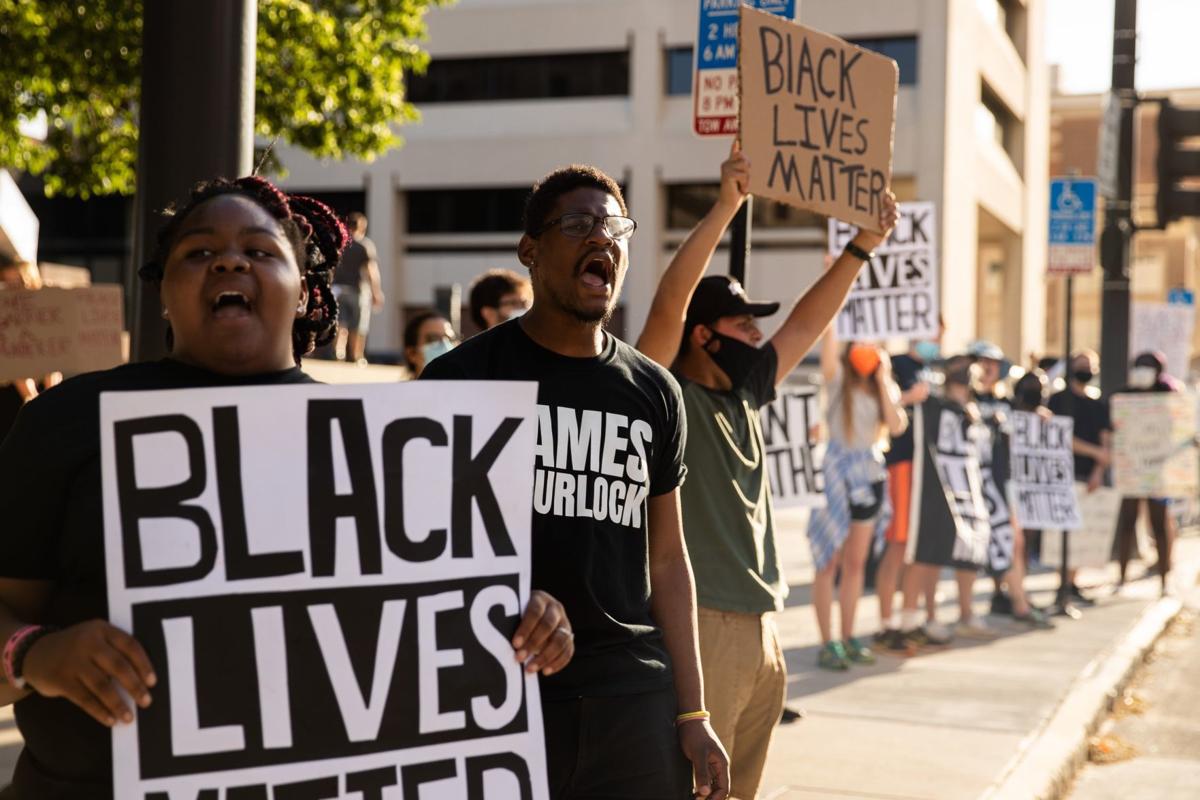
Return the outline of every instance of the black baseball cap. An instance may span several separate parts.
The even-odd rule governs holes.
[[[755,302],[749,299],[740,283],[736,279],[723,275],[715,275],[703,278],[697,286],[687,310],[686,320],[690,325],[701,324],[708,325],[722,317],[748,315],[759,317],[770,316],[779,310],[780,302]]]

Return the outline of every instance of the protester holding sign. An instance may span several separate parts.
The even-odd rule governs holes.
[[[821,369],[825,380],[829,442],[825,463],[826,507],[814,511],[808,533],[817,572],[813,585],[813,603],[823,641],[817,664],[823,669],[846,670],[851,663],[870,664],[876,659],[870,649],[853,635],[856,607],[862,591],[868,552],[877,532],[881,534],[892,512],[886,498],[886,472],[883,454],[889,436],[897,436],[907,428],[907,416],[899,405],[900,391],[891,374],[891,364],[886,352],[870,344],[850,343],[839,357],[836,336],[832,326],[825,332],[821,352]],[[831,615],[835,575],[840,571],[839,595],[841,640],[832,638]]]
[[[570,667],[542,681],[550,788],[553,798],[634,797],[678,800],[695,789],[701,797],[722,800],[729,791],[728,759],[707,719],[696,639],[695,593],[680,521],[679,488],[684,480],[685,423],[680,388],[669,373],[603,329],[619,297],[628,264],[628,241],[636,229],[617,183],[595,167],[575,165],[551,173],[535,185],[525,207],[525,230],[518,247],[518,257],[530,271],[534,300],[528,313],[473,337],[426,366],[423,379],[537,380],[539,410],[533,507],[533,585],[560,596],[577,629],[577,655]]]
[[[1168,508],[1168,499],[1151,497],[1123,497],[1118,516],[1116,535],[1116,545],[1119,568],[1119,582],[1123,585],[1126,580],[1128,564],[1136,549],[1136,522],[1142,506],[1146,506],[1155,542],[1157,560],[1151,571],[1158,573],[1164,593],[1171,562],[1171,553],[1175,537],[1174,522]],[[1134,360],[1130,369],[1128,386],[1120,393],[1156,393],[1181,391],[1178,382],[1166,372],[1166,358],[1157,352],[1150,351],[1139,354]]]
[[[782,610],[787,590],[776,547],[773,505],[764,455],[765,447],[759,412],[814,343],[840,307],[869,250],[879,245],[896,220],[894,199],[888,192],[878,224],[885,235],[863,231],[795,305],[775,335],[766,342],[755,320],[776,312],[780,304],[751,301],[738,282],[724,276],[703,277],[724,233],[747,194],[752,166],[735,144],[721,171],[721,189],[717,202],[686,239],[662,277],[637,347],[660,365],[672,367],[681,384],[690,429],[684,461],[694,466],[681,494],[688,548],[697,578],[699,638],[707,702],[714,728],[723,741],[732,743],[732,797],[755,798],[773,731],[785,700],[786,676],[772,614]]]
[[[1068,375],[1068,388],[1053,395],[1047,405],[1054,415],[1071,417],[1074,421],[1073,442],[1075,481],[1085,484],[1086,491],[1093,492],[1105,483],[1105,473],[1111,462],[1112,425],[1108,401],[1100,396],[1100,392],[1088,386],[1098,375],[1099,355],[1090,350],[1083,350],[1074,354],[1070,360]],[[1061,599],[1087,606],[1094,605],[1094,601],[1084,596],[1075,582],[1076,568],[1070,568],[1067,585],[1060,587]]]
[[[331,210],[313,199],[286,195],[260,177],[200,184],[163,226],[154,258],[140,272],[158,285],[169,327],[170,358],[78,376],[27,405],[0,450],[0,516],[6,523],[0,536],[0,640],[4,641],[0,701],[16,702],[15,716],[25,741],[10,791],[17,800],[91,800],[113,796],[111,727],[134,720],[119,690],[144,709],[155,699],[159,664],[151,664],[138,640],[108,623],[100,462],[100,395],[105,392],[244,386],[283,386],[313,382],[297,365],[301,356],[333,339],[337,309],[327,281],[348,236]],[[531,654],[531,641],[549,642],[534,664],[554,671],[564,667],[572,648],[552,633],[567,624],[557,601],[541,595],[522,622],[522,656]],[[164,507],[178,508],[170,485],[149,499],[148,516],[162,516]]]

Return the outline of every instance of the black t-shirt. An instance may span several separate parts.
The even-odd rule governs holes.
[[[685,424],[680,386],[669,373],[625,343],[608,334],[602,355],[592,358],[569,358],[539,346],[515,319],[474,337],[427,365],[421,379],[488,379],[538,382],[538,419],[532,535],[532,586],[562,601],[576,634],[574,659],[562,672],[542,680],[543,694],[550,699],[633,694],[669,686],[672,678],[662,633],[650,615],[648,498],[672,492],[684,481]]]
[[[1003,422],[1011,416],[1012,408],[1012,401],[1006,397],[1000,397],[993,392],[976,392],[975,397],[976,403],[982,421],[990,426],[994,426],[997,422]]]
[[[99,396],[103,392],[314,382],[298,368],[254,376],[225,376],[170,360],[128,365],[71,378],[25,405],[0,450],[0,577],[49,581],[53,586],[44,616],[38,622],[63,627],[88,620],[107,617],[107,603],[101,486]],[[111,738],[109,731],[68,701],[29,695],[14,706],[15,718],[26,743],[12,780],[19,800],[97,800],[111,796]]]
[[[368,277],[364,269],[369,260],[376,260],[376,247],[370,239],[364,237],[360,240],[352,240],[342,254],[333,274],[332,283],[338,285],[357,287]]]
[[[1095,445],[1101,444],[1101,431],[1112,431],[1112,427],[1109,405],[1105,399],[1076,394],[1067,389],[1052,395],[1047,406],[1055,415],[1068,416],[1074,419],[1074,437]],[[1076,452],[1074,459],[1076,481],[1088,481],[1095,466],[1094,458]]]
[[[929,369],[925,363],[907,354],[902,354],[892,358],[892,366],[893,376],[902,392],[906,392],[919,382],[930,382],[931,378]],[[914,457],[914,442],[912,428],[910,424],[901,435],[892,437],[890,447],[885,456],[886,463],[890,465],[905,462],[911,462]],[[909,417],[912,418],[912,406],[908,406]]]

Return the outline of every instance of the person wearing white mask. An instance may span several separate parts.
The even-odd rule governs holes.
[[[1157,563],[1149,571],[1158,573],[1165,595],[1172,547],[1175,537],[1173,518],[1169,512],[1168,501],[1164,498],[1126,497],[1122,499],[1117,521],[1116,546],[1119,568],[1119,586],[1125,583],[1128,564],[1136,549],[1136,524],[1142,505],[1146,504],[1157,552]],[[1128,377],[1128,385],[1122,392],[1135,393],[1180,391],[1180,384],[1166,372],[1166,359],[1161,353],[1148,351],[1140,354],[1133,360]]]
[[[416,313],[406,322],[403,339],[406,364],[412,379],[417,379],[428,363],[454,348],[458,342],[458,337],[449,321],[437,311],[430,310]]]

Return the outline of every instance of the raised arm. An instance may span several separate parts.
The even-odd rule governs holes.
[[[876,379],[880,387],[881,408],[885,425],[888,429],[889,434],[893,437],[903,434],[909,424],[906,412],[898,403],[900,395],[899,387],[893,379],[890,356],[886,352],[881,350],[880,355],[880,365],[876,373]]]
[[[728,159],[722,164],[720,192],[716,203],[686,238],[661,278],[646,323],[636,345],[643,354],[667,368],[674,362],[681,344],[686,312],[696,287],[703,276],[724,233],[746,197],[749,184],[749,161],[734,142]]]
[[[835,324],[831,322],[827,327],[821,341],[820,360],[821,371],[826,386],[835,378],[840,367],[838,352],[838,341],[836,335]]]
[[[833,264],[796,303],[785,322],[771,339],[778,356],[776,385],[781,384],[811,348],[842,306],[863,264],[862,260],[844,251],[836,259]],[[880,223],[883,234],[860,229],[852,242],[865,252],[871,252],[888,237],[898,218],[894,195],[890,191],[886,194],[880,214]]]

